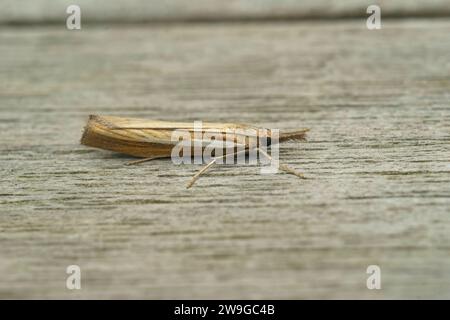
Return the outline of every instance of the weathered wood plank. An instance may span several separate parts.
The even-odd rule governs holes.
[[[84,23],[95,22],[127,22],[196,21],[247,20],[278,19],[298,19],[355,17],[364,19],[367,15],[366,10],[369,5],[378,4],[382,8],[382,17],[419,17],[450,16],[450,4],[448,0],[419,1],[397,0],[348,0],[344,1],[326,0],[235,0],[231,1],[215,0],[193,0],[189,1],[179,0],[129,0],[125,1],[115,0],[75,0],[21,0],[20,4],[14,0],[1,0],[0,5],[0,23],[55,23],[64,25],[67,6],[74,4],[79,5],[82,11],[82,19]]]
[[[332,23],[274,24],[151,27],[95,27],[72,33],[57,27],[30,29],[1,28],[0,35],[1,50],[0,125],[2,140],[0,147],[0,297],[39,298],[413,298],[450,297],[450,170],[449,47],[450,23],[443,21],[411,21],[386,23],[381,31],[368,32],[363,21]],[[199,180],[196,187],[187,191],[184,186],[199,166],[176,166],[163,159],[134,167],[122,166],[129,158],[80,146],[78,141],[87,116],[95,113],[172,120],[242,121],[275,128],[311,127],[309,143],[283,145],[280,158],[309,175],[305,182],[288,175],[261,175],[255,167],[221,167]],[[73,263],[82,266],[83,290],[76,292],[65,289],[65,267]],[[382,267],[382,291],[366,290],[366,267],[373,263]]]

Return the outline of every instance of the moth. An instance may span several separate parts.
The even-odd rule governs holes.
[[[266,147],[274,143],[280,143],[291,140],[305,141],[307,129],[301,129],[290,131],[282,131],[275,135],[273,130],[245,124],[229,123],[217,123],[201,122],[201,128],[192,123],[149,120],[111,116],[90,115],[81,138],[81,144],[88,146],[117,152],[141,158],[126,164],[136,164],[160,158],[170,158],[173,154],[174,148],[180,146],[180,139],[173,139],[174,133],[181,132],[187,133],[187,141],[181,142],[189,144],[179,152],[183,155],[195,154],[196,149],[204,150],[212,145],[221,152],[217,155],[213,151],[211,160],[200,170],[193,177],[187,185],[189,189],[204,172],[220,159],[245,153],[246,155],[257,149],[265,158],[272,159],[266,151]],[[295,175],[300,178],[305,178],[303,174],[285,164],[278,163],[278,168],[287,173]],[[207,135],[213,139],[208,140],[202,138]],[[260,141],[266,141],[264,149]]]

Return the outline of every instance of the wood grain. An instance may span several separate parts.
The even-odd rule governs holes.
[[[57,26],[34,28],[0,28],[0,131],[2,135],[0,147],[0,298],[440,298],[450,298],[450,93],[450,22],[442,20],[385,21],[381,31],[367,31],[364,21],[255,24],[96,26],[74,33]],[[175,121],[243,122],[273,128],[311,127],[308,143],[289,143],[281,146],[280,159],[307,174],[308,181],[285,174],[261,175],[257,167],[221,166],[205,175],[192,190],[184,186],[200,166],[194,165],[177,166],[164,159],[132,167],[123,166],[131,158],[82,146],[78,143],[88,114],[105,114]],[[82,271],[82,291],[69,291],[65,287],[67,265],[78,264]],[[382,290],[366,289],[366,268],[373,263],[382,269]]]
[[[301,20],[347,18],[367,19],[367,7],[374,4],[380,6],[383,18],[392,17],[402,18],[423,17],[448,17],[450,13],[450,4],[448,0],[417,1],[405,0],[347,0],[343,1],[327,0],[211,0],[193,0],[189,1],[181,0],[98,0],[94,1],[88,0],[23,0],[19,3],[15,0],[1,0],[0,5],[0,24],[54,24],[65,26],[66,9],[69,5],[76,4],[81,8],[82,25],[88,23],[131,23],[144,22],[148,23],[173,22],[199,22],[238,21]]]

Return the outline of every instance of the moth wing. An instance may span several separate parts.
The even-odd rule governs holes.
[[[94,120],[112,129],[169,129],[167,130],[185,129],[191,131],[195,131],[194,122],[173,122],[153,120],[148,120],[136,118],[129,118],[110,116],[105,116],[91,115],[90,119]],[[203,131],[214,132],[221,132],[241,130],[241,131],[250,130],[257,130],[261,128],[245,124],[227,123],[220,123],[202,122],[201,125]]]
[[[111,116],[105,116],[91,115],[89,121],[93,121],[111,130],[111,134],[116,134],[126,139],[137,141],[154,143],[168,145],[175,145],[179,143],[178,139],[173,139],[174,130],[187,131],[191,134],[191,142],[197,141],[194,132],[198,132],[194,126],[194,123],[180,122],[172,122],[153,120],[149,120],[134,118],[127,118]],[[254,144],[261,128],[244,124],[226,123],[219,123],[201,122],[201,131],[213,136],[220,134],[222,137],[223,144],[227,149],[233,144],[237,147],[245,147],[245,145]],[[210,141],[201,141],[203,147],[207,145],[214,148],[214,142]],[[215,143],[218,145],[222,142],[219,141]],[[253,140],[250,144],[249,140]]]

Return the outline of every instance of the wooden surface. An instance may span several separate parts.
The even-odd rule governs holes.
[[[290,23],[220,24],[97,26],[71,33],[62,26],[0,28],[0,151],[0,298],[431,298],[450,298],[450,61],[450,22],[446,20],[388,20],[380,31],[368,31],[364,20]],[[310,127],[309,143],[289,143],[281,147],[280,158],[308,175],[308,181],[284,174],[260,176],[258,167],[219,167],[198,181],[197,186],[187,191],[184,186],[200,166],[192,165],[177,166],[166,160],[158,160],[134,167],[123,166],[130,158],[78,145],[83,127],[90,113],[185,121],[197,120],[246,122],[280,129]],[[69,292],[65,287],[67,265],[78,264],[82,271],[82,290]],[[382,273],[382,290],[366,289],[367,265],[380,265]]]
[[[59,24],[64,23],[66,16],[66,8],[73,4],[80,5],[83,23],[107,23],[165,22],[178,21],[229,21],[254,20],[261,21],[287,19],[296,20],[322,19],[351,17],[356,18],[364,17],[368,6],[376,4],[381,7],[383,17],[448,17],[450,13],[450,0],[377,0],[347,0],[343,1],[331,0],[189,0],[125,0],[75,0],[20,0],[20,4],[15,0],[0,0],[0,24]]]

